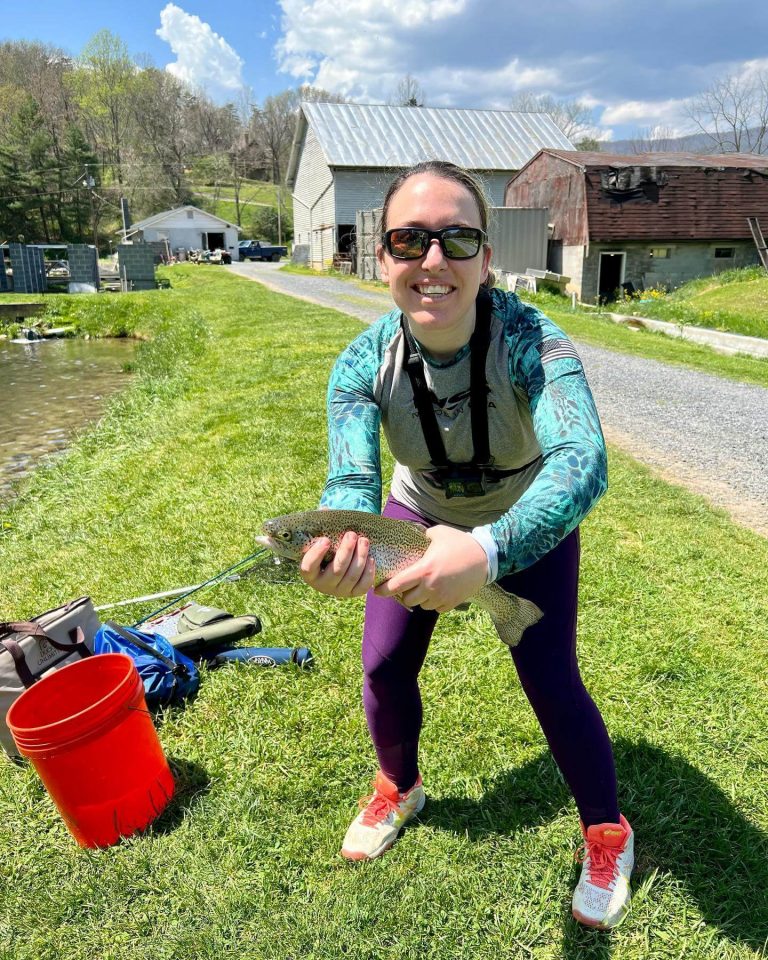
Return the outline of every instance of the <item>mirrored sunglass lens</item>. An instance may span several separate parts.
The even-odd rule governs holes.
[[[479,250],[480,242],[480,236],[477,231],[473,231],[456,229],[454,230],[445,231],[443,235],[443,240],[446,252],[448,256],[458,259],[469,258],[475,256]]]
[[[394,231],[390,234],[390,251],[393,256],[404,258],[415,258],[421,256],[425,249],[426,245],[426,236],[423,231],[413,230],[400,230]]]

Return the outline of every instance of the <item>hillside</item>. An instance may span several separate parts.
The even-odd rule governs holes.
[[[277,217],[278,189],[274,183],[251,180],[244,180],[240,186],[240,212],[239,225],[243,227],[243,238],[250,234],[266,235],[266,238],[276,240],[277,236],[269,236],[270,231],[267,226],[272,220],[276,224]],[[230,183],[211,184],[200,181],[192,181],[190,185],[193,193],[193,203],[200,208],[237,224],[238,220],[234,186]],[[290,191],[281,186],[279,196],[284,235],[292,223],[292,200]],[[271,212],[271,217],[265,217],[266,210]],[[254,224],[254,214],[258,216]]]

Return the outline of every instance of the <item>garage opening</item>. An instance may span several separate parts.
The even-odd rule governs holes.
[[[217,249],[225,249],[225,234],[222,232],[210,232],[205,235],[205,248],[210,251],[213,251]]]

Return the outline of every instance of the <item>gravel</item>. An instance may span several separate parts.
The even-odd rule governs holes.
[[[578,343],[607,439],[673,481],[706,496],[712,503],[728,511],[736,520],[768,536],[768,390],[683,368]],[[348,282],[328,277],[305,276],[280,272],[278,264],[235,264],[229,269],[290,295],[297,296],[343,311],[367,323],[392,308],[389,296],[363,290]]]

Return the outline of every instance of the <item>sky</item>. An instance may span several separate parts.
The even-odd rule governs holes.
[[[0,24],[0,40],[36,40],[54,45],[77,57],[94,33],[105,28],[122,39],[132,55],[145,58],[207,92],[217,103],[237,99],[244,86],[255,101],[307,82],[365,103],[387,103],[406,73],[419,81],[427,106],[505,110],[518,93],[548,94],[557,99],[579,100],[589,106],[599,139],[623,139],[661,127],[668,136],[690,132],[684,101],[708,88],[715,79],[730,75],[747,78],[768,70],[768,4],[744,0],[657,0],[652,4],[612,0],[330,0],[221,0],[217,3],[188,0],[78,0],[74,7],[57,0],[16,1],[6,5]]]

